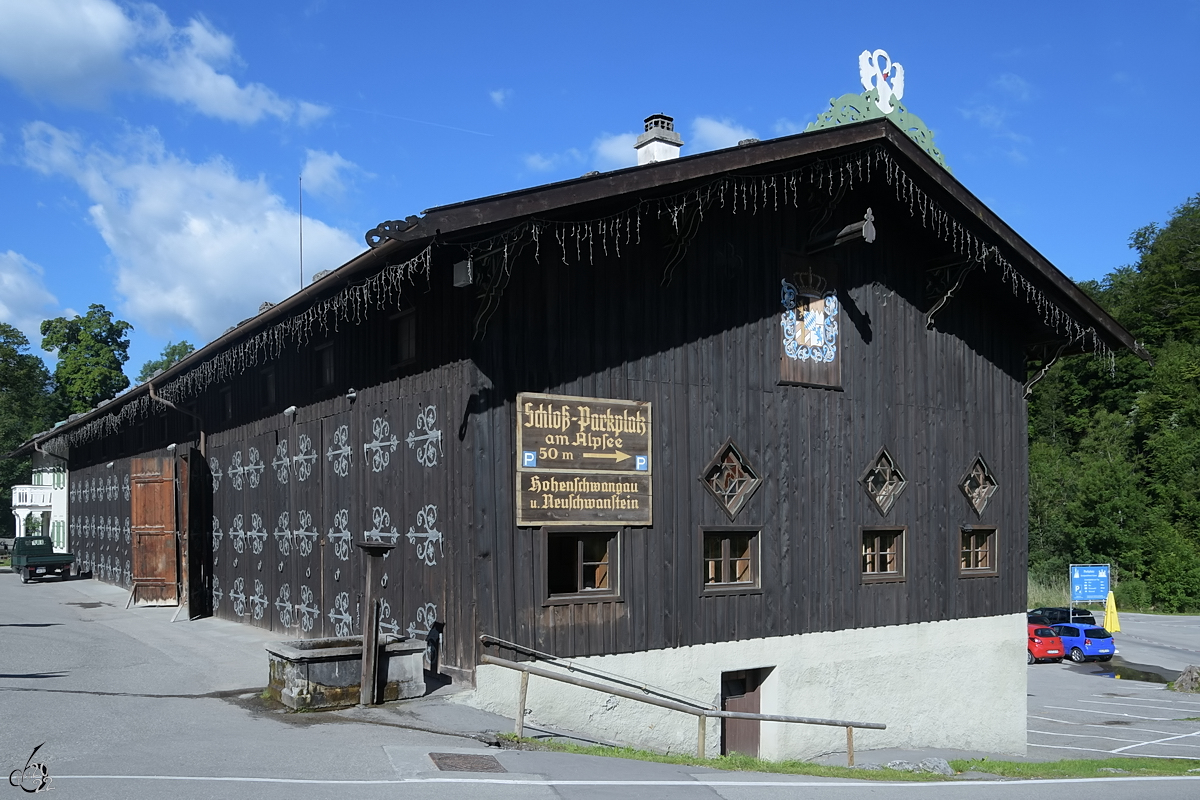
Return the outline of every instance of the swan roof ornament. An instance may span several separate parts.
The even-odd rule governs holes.
[[[830,109],[819,115],[817,120],[806,127],[805,132],[834,127],[844,124],[879,118],[888,118],[911,138],[941,166],[949,171],[941,152],[934,142],[934,134],[917,115],[911,113],[900,103],[905,91],[905,71],[901,64],[892,60],[885,50],[863,50],[859,57],[860,80],[865,91],[860,94],[846,94],[830,101]]]

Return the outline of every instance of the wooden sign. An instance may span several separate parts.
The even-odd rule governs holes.
[[[652,427],[651,404],[646,402],[524,393],[517,396],[517,483],[516,500],[518,525],[652,525]]]

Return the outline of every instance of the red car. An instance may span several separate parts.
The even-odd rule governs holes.
[[[1055,663],[1061,663],[1065,655],[1063,643],[1060,638],[1051,628],[1034,624],[1028,624],[1027,664],[1032,664],[1039,661],[1051,661]]]

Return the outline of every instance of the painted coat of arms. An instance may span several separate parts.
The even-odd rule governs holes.
[[[795,360],[828,363],[833,362],[837,353],[838,325],[838,299],[831,291],[821,296],[810,296],[802,293],[788,279],[782,279],[781,301],[784,308],[781,322],[783,333],[783,346],[785,357]]]

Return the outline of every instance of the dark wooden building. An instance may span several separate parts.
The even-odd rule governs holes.
[[[472,702],[508,712],[512,673],[478,665],[483,651],[518,659],[540,650],[714,704],[743,694],[765,711],[885,721],[872,743],[1023,750],[1027,499],[1026,399],[1033,369],[1065,352],[1139,349],[1127,333],[891,122],[876,120],[622,170],[427,211],[370,231],[368,251],[112,402],[37,438],[42,447],[70,455],[71,546],[94,577],[130,587],[143,603],[190,599],[190,610],[267,628],[286,638],[361,634],[364,567],[357,540],[395,541],[380,582],[384,631],[430,638],[432,667],[478,687]],[[694,747],[694,724],[548,689],[530,698],[538,718],[660,747]],[[763,729],[762,753],[796,755],[830,748],[821,731]]]

